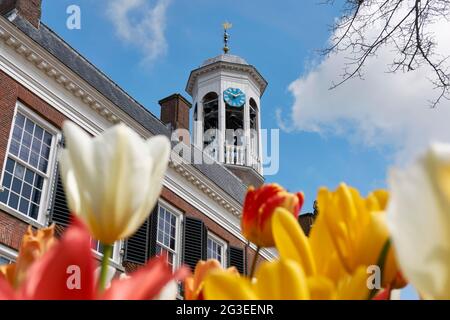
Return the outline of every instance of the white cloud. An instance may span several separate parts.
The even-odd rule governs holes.
[[[140,49],[144,55],[144,63],[152,63],[159,57],[165,54],[167,50],[167,44],[165,36],[166,18],[166,12],[171,0],[158,0],[154,1],[154,5],[150,6],[149,1],[145,0],[112,0],[108,2],[107,11],[107,15],[114,25],[118,37],[125,42],[130,44]]]
[[[343,135],[351,141],[375,147],[394,147],[396,162],[403,163],[421,151],[431,141],[436,140],[450,142],[450,102],[444,99],[434,110],[430,108],[429,100],[435,98],[439,93],[428,80],[434,76],[428,68],[421,68],[413,72],[392,74],[387,72],[388,66],[393,60],[392,48],[384,47],[378,54],[367,61],[364,71],[364,80],[354,79],[333,90],[328,88],[341,77],[342,69],[346,62],[346,53],[330,56],[289,85],[289,91],[294,95],[294,103],[291,110],[291,123],[287,129],[315,132],[325,135]],[[450,55],[450,38],[448,34],[450,22],[442,21],[432,27],[439,46],[436,50],[444,55]],[[280,126],[286,128],[286,120],[280,122]]]

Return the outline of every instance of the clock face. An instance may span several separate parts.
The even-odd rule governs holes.
[[[224,94],[224,100],[229,106],[234,107],[241,107],[245,104],[246,98],[245,94],[239,89],[237,88],[229,88],[224,91],[223,96]]]

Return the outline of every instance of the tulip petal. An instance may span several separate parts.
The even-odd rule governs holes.
[[[213,271],[205,278],[204,287],[204,295],[206,300],[257,300],[257,295],[253,292],[249,279],[224,271]]]
[[[302,268],[299,264],[292,260],[286,260],[282,258],[281,260],[273,262],[265,262],[260,265],[256,273],[256,279],[255,288],[259,299],[268,300],[302,300],[309,299],[309,293],[306,278]]]
[[[302,266],[307,276],[315,274],[315,265],[310,246],[307,239],[298,222],[290,212],[283,208],[277,208],[272,218],[273,235],[277,249],[283,259],[294,260]]]
[[[391,200],[388,207],[388,222],[399,263],[406,278],[427,298],[450,299],[450,236],[448,220],[443,218],[444,215],[450,215],[449,211],[442,208],[442,202],[438,199],[439,194],[430,179],[430,175],[425,170],[426,166],[421,162],[414,165],[405,171],[391,171],[389,182],[391,193]]]
[[[180,268],[174,274],[168,264],[165,256],[163,255],[150,260],[147,264],[131,274],[129,278],[125,279],[116,279],[112,281],[111,286],[101,297],[101,299],[110,300],[147,300],[155,298],[168,283],[172,280],[183,280],[189,273],[185,267]]]
[[[94,280],[95,260],[92,254],[90,236],[86,228],[76,217],[59,242],[55,245],[37,261],[30,268],[22,286],[20,292],[23,299],[48,300],[95,299],[95,285]]]

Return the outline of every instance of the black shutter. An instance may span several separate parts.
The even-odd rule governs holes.
[[[155,242],[152,247],[152,235],[156,234],[158,205],[156,205],[152,213],[145,221],[141,227],[131,237],[127,239],[125,244],[124,261],[126,261],[142,265],[145,264],[150,257],[155,255],[155,250],[156,238],[153,238]]]
[[[58,225],[67,226],[70,224],[71,217],[67,202],[65,193],[61,177],[59,170],[59,164],[56,169],[55,181],[53,197],[52,205],[50,211],[50,223],[54,223]]]
[[[199,260],[206,260],[207,256],[207,229],[205,225],[201,220],[193,218],[186,217],[184,223],[184,230],[183,253],[183,262],[190,267],[193,272],[196,265]]]
[[[246,273],[246,263],[245,259],[244,250],[240,248],[236,247],[230,246],[228,250],[228,265],[236,267],[241,274],[245,275]]]

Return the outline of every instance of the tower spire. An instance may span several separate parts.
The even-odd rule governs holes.
[[[228,22],[224,22],[223,24],[224,32],[224,45],[223,50],[226,55],[229,51],[228,43],[229,37],[229,35],[227,31],[228,30],[232,28],[232,24]]]

